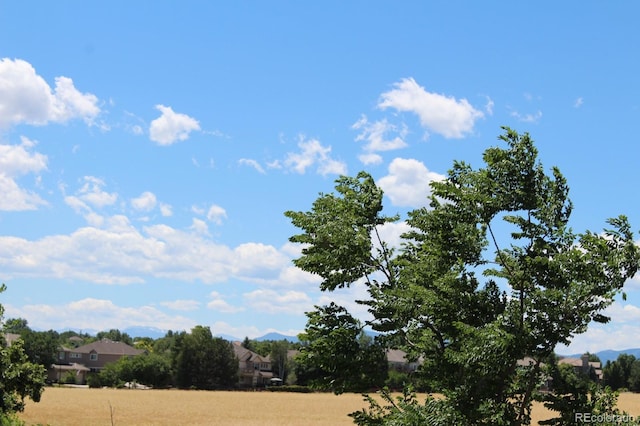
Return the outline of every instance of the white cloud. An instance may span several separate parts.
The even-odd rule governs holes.
[[[112,205],[116,202],[118,197],[117,193],[108,193],[103,189],[106,185],[102,179],[92,176],[84,176],[82,180],[84,182],[80,188],[75,192],[75,195],[65,196],[64,202],[80,214],[84,214],[86,219],[89,214],[95,213],[93,208],[103,208]]]
[[[363,147],[364,151],[369,154],[381,151],[387,151],[400,149],[406,147],[407,143],[403,140],[407,133],[407,128],[403,125],[399,130],[397,126],[390,123],[385,119],[373,122],[369,122],[366,116],[363,115],[357,122],[352,125],[352,129],[361,131],[356,137],[355,141],[365,141],[366,143]],[[389,133],[394,133],[398,135],[391,138],[384,137]],[[373,157],[363,157],[367,160],[371,161]]]
[[[10,315],[29,319],[29,325],[35,328],[48,329],[57,329],[74,328],[81,324],[83,329],[102,330],[107,330],[115,328],[122,329],[132,326],[147,326],[151,324],[160,329],[171,330],[188,330],[196,325],[195,321],[181,316],[170,316],[154,307],[148,306],[124,307],[116,305],[111,300],[92,298],[86,298],[59,305],[46,305],[42,304],[26,305],[19,309],[9,306],[7,310]]]
[[[273,287],[302,286],[317,287],[317,277],[293,267],[288,254],[270,245],[250,242],[241,244],[234,248],[214,242],[206,232],[206,228],[199,230],[196,221],[190,230],[182,231],[163,224],[143,226],[140,230],[132,224],[126,216],[118,215],[105,217],[92,213],[91,218],[86,218],[93,225],[80,228],[69,234],[52,235],[36,240],[0,235],[0,268],[5,279],[24,278],[39,278],[73,280],[102,284],[121,284],[142,283],[152,279],[167,279],[187,282],[220,283],[234,279]],[[75,197],[83,209],[85,204]]]
[[[298,315],[310,310],[314,307],[311,299],[306,293],[298,291],[288,291],[283,293],[272,290],[262,289],[243,294],[247,304],[254,310],[259,312],[263,312],[271,314],[285,314]]]
[[[168,308],[172,310],[183,311],[193,311],[197,310],[200,306],[200,302],[195,300],[177,299],[178,300],[160,302],[159,304]]]
[[[253,168],[257,171],[262,174],[266,173],[263,167],[255,160],[251,159],[242,158],[237,162],[242,165],[246,165]]]
[[[411,228],[406,222],[402,221],[403,222],[390,222],[380,226],[377,226],[378,233],[380,236],[381,240],[385,242],[389,248],[399,249],[403,241],[401,235],[411,230]]]
[[[574,103],[574,107],[577,108],[581,107],[583,105],[584,101],[582,97],[578,97],[575,101]]]
[[[487,101],[485,105],[485,110],[489,116],[493,115],[494,101],[488,96],[486,96]]]
[[[530,123],[535,123],[539,121],[542,116],[542,112],[539,110],[535,113],[522,114],[516,111],[512,111],[510,115],[518,120],[518,121]]]
[[[6,145],[0,144],[0,171],[4,174],[10,176],[17,176],[29,173],[37,173],[47,169],[47,156],[37,152],[32,152],[32,148],[38,143],[22,136],[20,145]]]
[[[189,229],[193,230],[195,232],[200,235],[206,236],[209,235],[209,231],[208,226],[205,221],[195,218],[193,218],[191,227]]]
[[[598,324],[592,323],[585,333],[575,336],[569,346],[561,345],[555,351],[562,354],[582,353],[587,352],[595,352],[607,349],[618,350],[628,349],[638,347],[637,343],[634,337],[640,334],[640,307],[635,305],[618,300],[616,300],[613,304],[603,311],[603,314],[609,316],[612,320],[607,324]]]
[[[218,225],[222,225],[222,220],[227,218],[227,214],[225,209],[217,205],[213,204],[210,207],[207,213],[207,219],[212,222]]]
[[[429,201],[427,197],[431,194],[430,182],[444,179],[444,176],[430,170],[420,161],[413,159],[409,159],[395,158],[389,166],[389,174],[383,177],[378,181],[378,185],[382,188],[386,196],[388,196],[393,205],[399,206],[418,207],[427,205]]]
[[[187,139],[192,131],[199,131],[200,127],[198,121],[185,114],[174,112],[171,107],[156,104],[156,108],[162,113],[160,117],[152,121],[149,130],[151,140],[161,145],[170,145],[178,141],[183,141]]]
[[[378,106],[383,109],[391,108],[404,112],[412,112],[418,116],[423,127],[429,130],[442,135],[447,138],[461,138],[472,132],[476,120],[484,116],[482,112],[476,109],[465,99],[457,100],[453,97],[428,92],[413,79],[409,78],[394,84],[394,89],[382,94]]]
[[[17,211],[34,210],[38,208],[38,206],[48,204],[39,195],[32,191],[19,187],[15,180],[1,173],[0,174],[0,211]]]
[[[235,313],[243,311],[245,309],[242,307],[233,306],[225,301],[220,293],[214,291],[209,294],[211,300],[207,304],[207,308],[220,312],[225,313]]]
[[[333,174],[347,174],[347,168],[345,163],[331,158],[330,154],[332,149],[330,146],[324,146],[316,139],[305,140],[304,136],[299,139],[298,146],[301,152],[295,153],[288,153],[284,161],[284,166],[300,174],[304,174],[308,168],[317,164],[317,172],[322,175]]]
[[[168,204],[162,203],[160,203],[160,209],[162,216],[167,217],[169,217],[173,215],[173,213],[172,206]]]
[[[72,80],[67,77],[56,77],[53,91],[46,81],[38,75],[32,65],[24,60],[4,58],[0,60],[0,128],[20,124],[42,125],[52,122],[63,123],[72,119],[81,118],[90,125],[100,112],[98,105],[98,99],[94,94],[80,92],[75,88]]]
[[[365,153],[367,154],[362,154],[358,156],[358,159],[365,165],[376,165],[382,163],[383,159],[380,155],[372,153]]]
[[[139,197],[131,199],[131,204],[136,210],[145,211],[149,211],[156,207],[157,201],[156,196],[151,192],[145,191]]]
[[[34,192],[20,187],[16,179],[20,176],[31,173],[38,173],[47,169],[47,157],[39,152],[31,152],[36,143],[23,136],[20,145],[8,145],[0,144],[0,211],[12,211],[35,210],[38,206],[47,204],[41,197]],[[37,183],[39,176],[36,176]]]

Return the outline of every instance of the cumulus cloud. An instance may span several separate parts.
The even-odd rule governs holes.
[[[156,196],[151,192],[145,191],[138,197],[132,199],[131,204],[134,209],[142,211],[149,211],[156,207],[157,201]]]
[[[257,312],[262,312],[272,314],[285,314],[298,315],[310,310],[314,307],[311,299],[306,293],[298,291],[288,291],[283,293],[267,289],[260,289],[252,292],[246,293],[244,295],[247,305]]]
[[[170,145],[178,141],[183,141],[189,138],[191,131],[200,131],[200,126],[197,120],[185,114],[174,112],[172,108],[162,105],[156,105],[156,107],[161,113],[160,117],[152,121],[149,129],[150,139],[160,145]]]
[[[222,220],[227,218],[227,214],[225,209],[220,206],[214,204],[209,207],[209,209],[207,212],[207,219],[212,222],[218,225],[222,225]]]
[[[382,188],[386,196],[388,196],[393,205],[399,206],[418,207],[428,205],[428,197],[431,193],[430,182],[444,179],[444,176],[435,172],[431,171],[420,161],[412,159],[395,158],[388,167],[389,174],[383,177],[378,181],[378,185]]]
[[[122,307],[115,304],[111,300],[92,298],[86,298],[59,305],[36,304],[26,305],[19,309],[7,305],[7,314],[16,317],[28,318],[30,327],[45,329],[61,329],[77,327],[80,323],[84,329],[107,330],[115,328],[122,329],[132,326],[147,326],[151,324],[160,329],[169,330],[188,330],[196,325],[194,320],[180,316],[171,316],[151,306]]]
[[[389,222],[382,225],[377,226],[377,231],[380,236],[381,240],[385,242],[389,248],[400,249],[403,241],[401,235],[411,230],[411,228],[406,222],[402,221],[403,222]]]
[[[16,211],[33,210],[46,203],[38,194],[22,187],[18,184],[17,180],[20,176],[31,173],[38,173],[47,169],[47,157],[41,153],[33,152],[33,148],[37,143],[22,136],[20,145],[8,145],[0,144],[0,211]]]
[[[191,227],[189,228],[198,234],[203,235],[209,235],[209,231],[207,223],[205,221],[195,218],[193,218]]]
[[[90,125],[99,114],[98,99],[95,95],[88,93],[82,93],[75,88],[72,79],[63,76],[55,78],[55,86],[53,90],[45,80],[37,74],[33,66],[24,60],[4,58],[0,60],[0,128],[5,128],[19,124],[43,125],[52,122],[63,123],[76,118],[84,119]]]
[[[465,99],[458,100],[449,96],[428,92],[411,77],[394,84],[394,89],[382,94],[377,107],[384,109],[390,108],[403,112],[411,112],[418,116],[423,127],[430,131],[440,134],[446,138],[461,138],[473,131],[475,121],[485,115],[476,109]]]
[[[38,278],[76,280],[101,284],[126,284],[143,283],[150,279],[167,279],[187,282],[220,283],[233,279],[275,287],[308,285],[310,289],[318,284],[316,278],[292,266],[288,255],[269,245],[258,243],[246,243],[233,247],[216,243],[206,234],[195,229],[181,230],[162,224],[144,226],[140,229],[133,225],[127,217],[120,215],[100,217],[99,224],[80,228],[69,234],[52,235],[35,240],[0,235],[0,268],[5,279],[22,278]]]
[[[0,211],[19,211],[34,210],[38,208],[38,206],[48,204],[38,194],[20,187],[15,180],[5,175],[0,173]]]
[[[207,308],[223,313],[235,313],[243,311],[245,309],[242,307],[234,306],[225,301],[220,293],[214,291],[208,296],[212,299],[207,303]]]
[[[284,166],[289,169],[301,174],[305,173],[307,169],[315,165],[317,173],[324,176],[328,174],[347,174],[347,168],[344,162],[333,159],[330,155],[332,148],[329,146],[324,146],[316,139],[306,139],[301,136],[298,145],[300,151],[296,153],[289,152],[284,161]]]
[[[160,302],[159,304],[168,308],[168,309],[180,311],[194,311],[200,308],[200,302],[195,300],[181,299],[176,299],[178,300],[166,301]]]
[[[163,203],[160,203],[160,211],[163,217],[169,217],[173,215],[173,210],[171,205]]]

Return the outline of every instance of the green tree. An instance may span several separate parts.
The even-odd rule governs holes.
[[[342,177],[336,181],[337,194],[321,194],[309,212],[285,212],[293,224],[304,231],[289,240],[304,244],[301,257],[294,261],[299,268],[322,277],[321,290],[332,291],[361,280],[367,285],[370,297],[363,301],[373,316],[371,324],[412,357],[424,359],[423,369],[432,387],[446,396],[442,401],[430,402],[427,407],[453,412],[463,424],[529,425],[531,405],[543,376],[541,363],[551,355],[557,344],[568,344],[575,335],[584,332],[592,321],[604,323],[610,319],[601,314],[621,292],[625,281],[637,272],[639,255],[627,217],[621,216],[607,220],[609,226],[601,232],[574,233],[568,224],[572,210],[567,181],[556,167],[548,175],[538,159],[538,153],[530,136],[506,128],[499,138],[507,147],[492,147],[483,152],[484,168],[475,169],[465,162],[456,161],[444,180],[431,183],[430,207],[410,211],[406,221],[411,230],[404,235],[402,247],[397,254],[380,238],[379,227],[394,219],[382,215],[382,192],[367,173],[361,172],[356,178]],[[528,366],[518,366],[517,361],[527,356],[534,361]],[[366,421],[366,415],[360,413],[359,421]]]
[[[303,345],[296,360],[299,370],[297,374],[298,381],[320,389],[329,389],[336,393],[352,391],[363,391],[383,384],[387,376],[387,363],[384,349],[376,343],[363,337],[362,323],[348,313],[346,309],[332,302],[329,306],[316,307],[316,311],[307,312],[308,321],[304,332],[298,336]]]
[[[637,359],[633,361],[630,369],[629,376],[627,382],[629,390],[633,392],[640,392],[640,360]]]
[[[631,374],[632,366],[637,359],[631,354],[620,354],[616,360],[612,362],[608,362],[603,369],[604,380],[604,384],[610,387],[614,390],[616,390],[629,387],[629,381]]]
[[[57,332],[52,330],[40,332],[28,329],[21,331],[20,335],[23,342],[25,352],[29,360],[34,363],[42,365],[46,368],[48,368],[56,362],[56,358],[59,348],[59,336]]]
[[[116,341],[124,343],[128,345],[133,345],[133,340],[130,335],[117,329],[111,329],[108,331],[102,331],[97,333],[96,336],[97,340],[106,339],[113,341]]]
[[[174,348],[176,352],[174,360],[177,385],[182,388],[212,389],[231,388],[237,384],[239,364],[231,343],[221,338],[213,337],[209,327],[196,326],[188,333],[180,336]]]
[[[122,357],[117,362],[109,363],[99,372],[99,383],[103,386],[118,387],[127,382],[135,382],[156,388],[161,388],[169,385],[172,377],[171,362],[168,356],[152,353],[129,357]]]
[[[22,318],[9,318],[4,323],[4,329],[5,333],[10,333],[19,334],[24,331],[29,331],[31,330],[26,319]]]
[[[544,402],[545,407],[560,414],[556,417],[538,422],[542,425],[580,425],[585,423],[579,419],[576,419],[576,413],[588,413],[596,418],[600,415],[621,416],[627,414],[617,409],[616,404],[618,395],[608,387],[599,386],[593,379],[590,372],[577,371],[573,366],[566,364],[557,365],[556,358],[552,355],[546,364],[545,370],[553,382],[553,393],[541,394],[538,399]],[[624,424],[639,424],[636,422],[625,422]],[[594,424],[604,424],[602,423],[590,422]]]
[[[23,411],[26,397],[39,403],[45,385],[46,371],[44,367],[29,361],[23,349],[23,343],[21,339],[15,341],[8,347],[4,338],[4,329],[0,326],[0,422],[4,422],[17,412]],[[0,323],[5,309],[0,303]],[[0,287],[0,293],[6,291],[6,287],[3,283]]]
[[[279,378],[284,381],[287,377],[289,370],[289,361],[288,357],[289,343],[287,340],[281,340],[279,341],[273,341],[271,347],[269,355],[272,365],[272,370],[275,376]]]

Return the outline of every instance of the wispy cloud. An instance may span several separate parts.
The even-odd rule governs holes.
[[[257,171],[262,174],[266,173],[264,169],[256,160],[244,158],[240,158],[242,159],[238,160],[238,164],[243,165],[245,165],[253,168]]]
[[[307,139],[300,135],[298,145],[301,151],[288,153],[284,161],[284,165],[287,169],[303,175],[309,167],[316,166],[317,173],[322,175],[335,174],[347,174],[347,167],[345,163],[341,161],[333,159],[330,154],[332,149],[331,146],[324,146],[316,139]]]

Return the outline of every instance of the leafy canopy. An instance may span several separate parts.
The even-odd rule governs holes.
[[[484,167],[476,169],[463,161],[455,161],[445,180],[431,183],[430,207],[409,211],[406,221],[410,228],[396,252],[380,239],[380,227],[399,218],[382,216],[382,192],[369,174],[362,172],[355,177],[340,177],[336,182],[336,194],[320,194],[309,212],[285,212],[302,232],[289,240],[304,244],[301,256],[293,262],[303,270],[322,276],[321,290],[333,291],[362,280],[368,286],[369,298],[357,302],[366,305],[372,316],[371,327],[385,334],[387,340],[415,358],[424,358],[423,373],[434,389],[445,395],[444,403],[429,403],[451,413],[465,424],[529,424],[531,404],[545,375],[544,362],[558,344],[568,344],[575,335],[585,332],[592,321],[604,323],[610,320],[602,313],[622,290],[625,282],[637,272],[639,255],[627,217],[610,218],[604,231],[576,233],[568,226],[573,208],[566,179],[556,167],[545,173],[532,138],[505,127],[499,139],[504,146],[488,148],[483,154]]]

